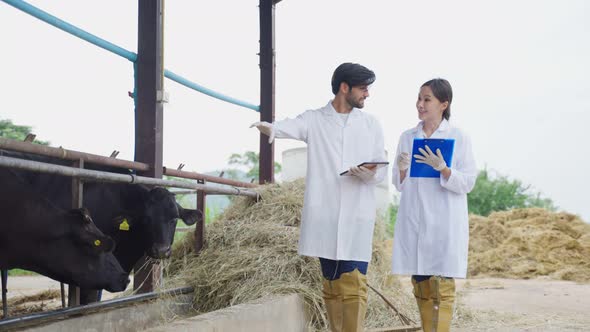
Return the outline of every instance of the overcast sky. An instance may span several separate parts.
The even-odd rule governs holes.
[[[568,212],[577,213],[590,222],[588,198],[590,157],[586,132],[590,114],[590,2],[583,0],[410,1],[284,0],[276,8],[276,118],[293,117],[307,109],[322,107],[331,99],[330,76],[337,65],[345,61],[359,62],[374,70],[378,76],[364,110],[375,115],[384,127],[387,150],[395,151],[400,133],[418,122],[415,102],[420,84],[434,77],[447,78],[455,89],[451,121],[471,135],[478,166],[525,182]],[[131,62],[96,47],[0,2],[0,62],[3,66],[0,94],[2,101],[1,118],[32,127],[40,139],[71,149],[106,155],[115,149],[121,151],[119,158],[133,159],[133,101],[126,94],[134,88]],[[259,104],[258,32],[258,4],[257,0],[194,1],[167,1],[165,7],[165,67],[199,84],[253,104]],[[164,163],[172,168],[183,162],[186,170],[202,172],[225,167],[230,154],[258,150],[258,132],[248,126],[259,119],[258,112],[222,102],[166,80],[165,87],[170,94],[170,103],[164,107]],[[131,51],[137,52],[137,1],[30,0],[32,4],[94,34]],[[283,151],[303,144],[280,139],[276,144],[276,159],[281,163]]]

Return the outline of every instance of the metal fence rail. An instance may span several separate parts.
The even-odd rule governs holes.
[[[164,175],[182,178],[188,179],[199,180],[203,180],[207,182],[223,184],[229,185],[237,187],[252,188],[258,187],[258,185],[253,183],[249,183],[228,179],[218,177],[199,173],[185,171],[164,167]]]
[[[46,163],[3,156],[0,156],[0,167],[5,167],[44,173],[54,174],[82,179],[87,181],[102,182],[107,182],[128,183],[192,189],[214,194],[239,195],[244,196],[257,197],[257,193],[247,189],[214,187],[202,184],[173,180],[166,180],[140,176],[132,174],[122,174],[83,169]]]
[[[144,163],[119,159],[66,149],[62,148],[58,148],[10,139],[0,137],[0,149],[10,150],[20,152],[29,153],[75,161],[82,160],[87,163],[124,168],[139,171],[146,171],[150,169],[149,165]],[[255,188],[257,185],[250,183],[244,182],[192,172],[176,170],[172,168],[164,167],[164,175],[197,180],[203,180],[214,183],[246,188]]]

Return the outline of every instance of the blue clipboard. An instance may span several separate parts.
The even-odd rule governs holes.
[[[419,148],[425,149],[426,144],[435,154],[437,149],[440,149],[444,159],[448,167],[451,167],[454,149],[455,139],[428,139],[414,138],[411,158],[410,177],[440,178],[440,172],[435,170],[429,165],[421,163],[417,163],[414,154],[421,155]]]

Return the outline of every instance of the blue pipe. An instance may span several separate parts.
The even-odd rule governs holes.
[[[54,16],[21,0],[1,0],[6,3],[47,23],[55,27],[91,43],[108,51],[112,52],[133,62],[137,61],[137,54],[124,49],[101,38],[89,33]]]
[[[236,99],[222,94],[190,81],[183,77],[172,72],[168,70],[164,70],[164,76],[178,83],[207,95],[236,105],[251,109],[258,112],[260,111],[260,107],[246,102],[241,101]]]
[[[135,64],[138,56],[136,54],[76,27],[40,9],[33,6],[22,0],[0,0],[45,22],[88,42],[127,59]],[[164,70],[164,76],[180,84],[212,97],[259,112],[260,107],[222,94],[190,81],[187,79],[170,71]],[[134,67],[134,77],[135,75],[135,65]],[[134,100],[135,98],[135,90],[134,92]]]

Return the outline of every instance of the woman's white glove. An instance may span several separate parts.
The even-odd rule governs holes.
[[[269,138],[268,143],[271,145],[275,137],[275,133],[273,125],[270,123],[266,122],[262,121],[264,122],[257,122],[253,123],[250,127],[251,128],[255,126],[260,132],[268,136]]]
[[[363,166],[357,167],[359,166],[354,166],[349,169],[349,172],[354,176],[359,177],[364,183],[373,179],[376,173],[376,169],[370,169]]]
[[[410,166],[411,162],[411,159],[409,153],[405,152],[403,152],[398,156],[397,161],[397,165],[399,170],[403,171],[407,170]]]
[[[434,168],[435,170],[440,171],[447,167],[446,163],[441,153],[440,149],[436,149],[436,154],[433,153],[430,148],[426,145],[425,147],[426,151],[420,147],[419,150],[422,155],[415,154],[414,156],[417,160],[415,161],[418,163],[424,163]]]

